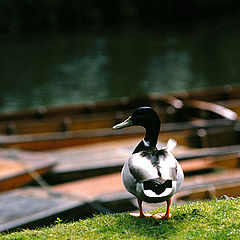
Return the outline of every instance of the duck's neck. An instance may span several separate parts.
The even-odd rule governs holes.
[[[158,138],[159,132],[159,128],[147,128],[146,130],[146,134],[143,140],[149,147],[150,148],[156,148],[156,146]]]
[[[155,149],[157,144],[158,137],[160,128],[160,126],[154,126],[153,124],[153,126],[146,128],[146,134],[143,140],[138,144],[133,153],[136,153],[145,150],[151,149]]]

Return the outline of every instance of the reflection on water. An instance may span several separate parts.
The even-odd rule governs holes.
[[[0,110],[11,110],[36,107],[40,105],[59,105],[87,101],[99,100],[144,93],[145,92],[157,92],[161,93],[196,88],[232,84],[238,84],[240,75],[240,56],[239,52],[240,32],[238,21],[226,19],[216,23],[203,23],[186,28],[154,29],[136,27],[130,27],[93,33],[89,32],[73,34],[26,37],[2,37],[0,48],[1,55],[0,64]]]
[[[166,92],[170,90],[187,89],[189,88],[193,75],[191,69],[190,61],[191,59],[188,53],[183,51],[170,50],[162,55],[154,56],[153,55],[148,64],[146,80],[144,82],[145,86],[150,92],[152,88],[153,89],[160,89],[159,82],[153,80],[160,79],[167,82],[161,86],[161,91]]]

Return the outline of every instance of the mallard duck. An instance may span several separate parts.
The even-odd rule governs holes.
[[[161,124],[160,120],[156,112],[150,107],[141,107],[136,109],[130,117],[123,122],[113,126],[113,129],[119,129],[131,126],[141,126],[145,128],[146,132],[144,139],[137,145],[129,159],[125,163],[122,170],[122,180],[126,190],[137,197],[139,208],[139,214],[135,214],[135,216],[142,217],[148,217],[150,216],[158,219],[163,218],[167,219],[171,217],[169,210],[171,202],[171,197],[178,191],[179,191],[183,183],[184,175],[181,167],[171,152],[171,151],[176,145],[176,141],[172,139],[168,140],[167,147],[159,150],[156,147]],[[152,203],[167,202],[167,210],[165,214],[157,214],[153,215],[144,213],[142,209],[142,201]]]

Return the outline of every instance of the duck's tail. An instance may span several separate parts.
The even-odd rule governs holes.
[[[150,179],[151,180],[144,181],[142,187],[143,185],[143,191],[144,195],[148,197],[148,201],[151,202],[157,202],[161,199],[165,199],[169,198],[172,193],[173,190],[172,185],[172,180],[167,180],[163,183],[159,182],[158,180]],[[154,200],[149,200],[152,199]],[[156,200],[157,198],[158,200]]]
[[[167,143],[167,147],[166,150],[168,151],[172,151],[177,145],[177,141],[173,139],[169,139]]]

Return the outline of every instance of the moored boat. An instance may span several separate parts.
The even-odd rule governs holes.
[[[193,201],[200,200],[213,199],[214,197],[219,198],[224,195],[231,197],[239,197],[240,187],[240,169],[233,169],[225,171],[218,173],[213,173],[206,176],[194,176],[187,179],[186,180],[182,189],[175,197],[175,201]]]
[[[106,141],[112,141],[118,139],[131,138],[138,137],[143,135],[144,130],[137,128],[123,129],[117,132],[109,128],[81,131],[73,131],[37,134],[31,134],[4,136],[0,136],[0,147],[4,148],[8,147],[21,149],[38,151],[55,149],[79,145],[77,146]],[[173,138],[177,140],[179,144],[191,147],[210,147],[228,145],[234,145],[239,144],[240,138],[239,139],[240,125],[238,121],[231,121],[222,119],[220,120],[202,120],[180,123],[170,123],[162,124],[160,140],[166,141],[170,138]]]
[[[176,196],[176,201],[187,201],[210,198],[223,195],[235,196],[239,195],[239,157],[240,147],[239,98],[240,88],[229,88],[229,89],[202,91],[161,96],[154,95],[137,98],[124,98],[119,100],[102,103],[94,103],[83,106],[78,105],[65,108],[41,108],[36,111],[22,112],[0,116],[0,131],[6,134],[0,136],[0,147],[4,148],[2,156],[10,158],[9,162],[20,163],[28,177],[24,184],[32,179],[31,173],[42,174],[42,170],[34,165],[43,159],[47,162],[54,162],[44,180],[53,186],[46,185],[46,190],[36,187],[28,187],[0,194],[0,205],[4,211],[4,215],[0,223],[0,230],[15,229],[19,227],[33,227],[53,223],[59,217],[64,220],[75,219],[88,216],[97,212],[118,212],[135,209],[132,196],[126,193],[121,182],[120,173],[122,166],[144,134],[143,130],[139,128],[130,128],[112,132],[111,126],[130,115],[132,110],[140,105],[151,105],[157,110],[163,122],[159,138],[159,148],[165,145],[169,138],[175,139],[178,143],[178,147],[174,150],[174,154],[184,170],[186,179],[182,190]],[[20,213],[12,213],[15,198],[24,199],[19,203]],[[32,150],[45,152],[33,152],[23,151],[18,149]],[[34,203],[30,209],[25,208],[30,202]],[[11,219],[7,222],[3,218]]]
[[[132,152],[135,145],[139,142],[141,138],[132,138],[130,139],[118,140],[101,143],[90,144],[85,146],[72,147],[68,148],[51,151],[48,152],[49,155],[56,157],[57,163],[56,165],[47,176],[48,181],[52,183],[56,183],[76,180],[120,171],[124,163]],[[194,149],[190,149],[180,145],[175,149],[174,153],[179,162],[183,165],[184,171],[190,172],[206,170],[207,168],[211,169],[216,168],[226,167],[239,167],[239,159],[240,145]],[[159,148],[163,147],[166,143],[160,142],[157,147]]]
[[[133,195],[126,193],[122,184],[119,172],[88,179],[52,186],[49,192],[37,187],[27,187],[0,194],[0,208],[2,213],[0,217],[0,231],[5,231],[14,230],[20,228],[33,228],[45,225],[53,224],[59,218],[65,221],[76,220],[100,212],[104,213],[115,212],[131,211],[136,209]],[[186,177],[182,190],[179,191],[173,199],[175,203],[185,201],[211,199],[215,196],[219,197],[225,195],[235,197],[239,195],[240,181],[239,177],[240,169],[231,169],[213,173],[203,174],[198,176]],[[17,199],[22,201],[15,201]]]
[[[53,168],[56,163],[54,156],[47,156],[43,154],[38,154],[31,152],[24,151],[15,149],[1,149],[0,152],[0,192],[7,191],[20,187],[29,183],[37,178],[41,175],[45,174]]]
[[[22,134],[71,131],[78,131],[90,129],[108,128],[124,119],[136,108],[140,106],[147,105],[152,106],[158,113],[163,123],[188,121],[192,118],[206,118],[204,119],[228,118],[234,120],[235,116],[233,112],[240,113],[240,87],[222,88],[202,90],[164,95],[152,94],[144,95],[136,97],[123,98],[99,102],[94,102],[58,107],[42,107],[33,110],[19,111],[0,114],[0,133],[5,134]]]

